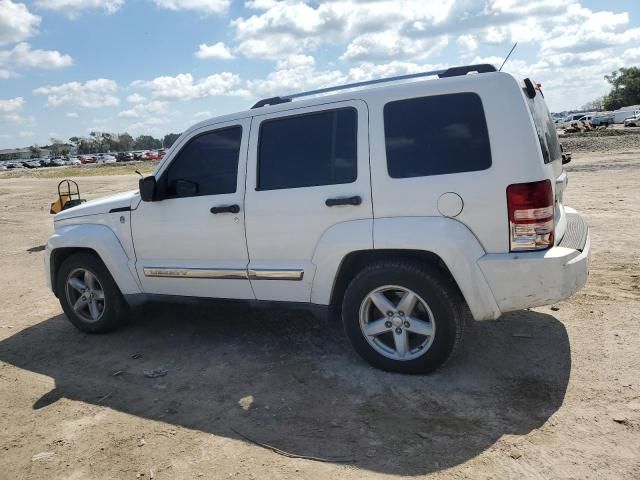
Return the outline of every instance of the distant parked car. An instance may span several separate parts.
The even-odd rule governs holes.
[[[7,162],[5,165],[7,169],[17,169],[24,168],[21,162]]]
[[[50,166],[54,166],[56,167],[60,166],[64,166],[66,165],[66,161],[63,158],[59,157],[55,157],[57,158],[52,158],[50,162]]]
[[[640,114],[639,114],[629,118],[625,119],[624,124],[625,127],[636,127],[640,126]]]
[[[158,160],[161,158],[158,152],[156,151],[150,151],[146,152],[143,158],[147,160]]]
[[[37,160],[29,160],[31,161],[26,161],[22,162],[22,165],[26,168],[31,169],[38,168],[41,166],[39,161]]]
[[[91,164],[96,163],[96,159],[92,156],[84,155],[86,156],[80,156],[79,159],[82,165],[83,164]]]
[[[134,156],[133,153],[129,152],[121,152],[116,155],[116,158],[118,162],[123,162],[130,161],[134,160]]]
[[[640,110],[634,109],[618,110],[613,112],[614,118],[614,123],[624,124],[625,120],[636,116],[640,114]]]
[[[117,158],[112,155],[108,154],[99,154],[94,158],[96,159],[96,163],[102,164],[107,163],[115,163]]]
[[[73,156],[75,157],[70,157],[67,162],[70,165],[81,165],[82,163],[79,157],[77,157]]]

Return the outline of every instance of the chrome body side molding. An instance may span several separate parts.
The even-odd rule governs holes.
[[[143,272],[146,277],[185,278],[216,279],[240,279],[263,280],[280,280],[299,281],[303,279],[304,274],[304,270],[261,269],[213,269],[191,268],[151,267],[144,267]]]
[[[304,270],[266,269],[248,269],[248,277],[253,280],[279,280],[302,281],[304,274]]]

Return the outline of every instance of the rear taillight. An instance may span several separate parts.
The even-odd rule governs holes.
[[[554,207],[552,186],[550,180],[544,180],[536,182],[514,184],[507,186],[507,195],[508,215],[510,231],[510,251],[537,250],[545,249],[554,245]]]

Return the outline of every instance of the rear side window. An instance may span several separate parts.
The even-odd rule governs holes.
[[[458,93],[416,98],[392,102],[385,105],[384,112],[385,137],[388,173],[393,178],[407,178],[484,170],[491,166],[491,152],[485,115],[480,97],[474,93]]]
[[[560,145],[555,126],[542,95],[539,93],[532,99],[527,97],[527,102],[534,122],[538,139],[545,164],[560,159],[562,155]]]
[[[268,190],[351,183],[357,179],[357,112],[353,107],[263,121],[260,128],[258,163],[258,179],[257,190]]]
[[[232,193],[236,191],[239,154],[242,136],[242,127],[237,126],[204,133],[190,140],[188,144],[183,148],[169,166],[166,177],[166,191],[168,197],[178,197]]]

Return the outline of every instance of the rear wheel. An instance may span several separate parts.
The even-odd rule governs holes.
[[[448,278],[435,269],[427,268],[405,260],[379,262],[364,269],[352,280],[346,292],[343,303],[343,321],[347,335],[356,351],[373,366],[388,371],[416,374],[433,371],[448,360],[461,340],[464,325],[461,310],[462,300],[456,288]]]
[[[86,333],[103,333],[111,331],[119,327],[125,320],[128,308],[118,288],[108,270],[97,256],[89,253],[77,253],[67,258],[58,270],[56,282],[57,294],[62,307],[66,315],[73,325]]]

